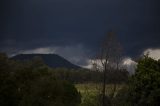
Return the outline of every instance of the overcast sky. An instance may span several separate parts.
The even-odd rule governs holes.
[[[107,32],[111,30],[115,31],[124,49],[125,55],[132,58],[140,55],[147,50],[152,50],[156,49],[156,53],[159,54],[160,42],[160,0],[2,0],[1,6],[0,27],[0,51],[7,52],[10,56],[19,53],[56,53],[66,58],[72,62],[79,65],[85,65],[87,64],[86,60],[88,59],[97,52],[103,39]]]

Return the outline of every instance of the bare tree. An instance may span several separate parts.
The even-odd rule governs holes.
[[[104,42],[103,42],[101,51],[99,57],[101,63],[103,75],[102,87],[101,96],[102,96],[101,101],[102,99],[101,104],[102,102],[101,106],[106,106],[106,105],[108,106],[109,104],[109,99],[107,103],[107,99],[108,95],[106,95],[106,90],[107,92],[106,85],[106,77],[107,73],[111,72],[113,70],[119,70],[119,65],[121,61],[122,57],[121,52],[122,54],[122,49],[119,42],[118,41],[116,37],[114,32],[109,32],[105,39],[104,38]],[[109,95],[111,100],[113,98],[116,90],[116,84],[115,82],[112,90],[113,92]]]

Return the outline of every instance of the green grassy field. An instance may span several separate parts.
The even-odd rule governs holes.
[[[81,94],[88,93],[94,93],[92,94],[100,93],[102,85],[100,84],[89,83],[87,84],[77,84],[75,85],[77,89]],[[110,85],[106,85],[106,93],[108,94],[112,92],[114,85],[112,84],[108,84]],[[116,85],[116,92],[118,92],[121,88],[125,86],[124,84],[118,84],[120,85]]]
[[[98,94],[100,94],[101,88],[101,84],[87,83],[89,84],[77,84],[75,85],[77,89],[81,94],[82,98],[82,100],[81,98],[82,102],[80,106],[98,106]],[[106,85],[106,93],[107,95],[111,95],[114,91],[113,92],[114,85],[112,84],[108,84],[110,85]],[[114,95],[115,97],[117,93],[122,87],[126,86],[125,85],[121,84],[118,85],[116,85],[116,89]]]

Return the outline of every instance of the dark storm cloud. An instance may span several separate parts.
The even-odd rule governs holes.
[[[1,23],[0,36],[0,45],[1,51],[14,52],[21,50],[27,50],[36,48],[49,47],[70,47],[72,48],[77,45],[83,45],[83,49],[92,51],[92,53],[97,51],[98,46],[100,46],[100,43],[108,30],[112,29],[116,32],[124,48],[126,55],[132,56],[136,56],[140,54],[144,49],[151,48],[160,48],[160,17],[159,0],[77,0],[15,0],[8,0],[3,2],[2,11]]]

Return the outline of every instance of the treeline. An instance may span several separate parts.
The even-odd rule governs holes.
[[[102,81],[103,73],[100,71],[95,71],[87,69],[78,69],[80,70],[60,68],[55,68],[57,69],[52,69],[52,72],[54,72],[54,74],[57,79],[61,79],[66,80],[68,81],[76,84],[81,83],[101,83]],[[124,69],[120,70],[117,70],[119,71],[115,70],[109,71],[106,73],[106,79],[108,84],[117,83],[117,84],[126,83],[128,80],[129,75],[127,71]]]
[[[44,66],[43,62],[36,58],[31,61],[24,62],[20,62],[8,59],[8,58],[5,54],[1,53],[0,56],[0,106],[77,106],[80,104],[81,100],[81,96],[80,94],[74,86],[74,85],[67,81],[61,79],[57,79],[55,76],[54,72],[45,65]]]

